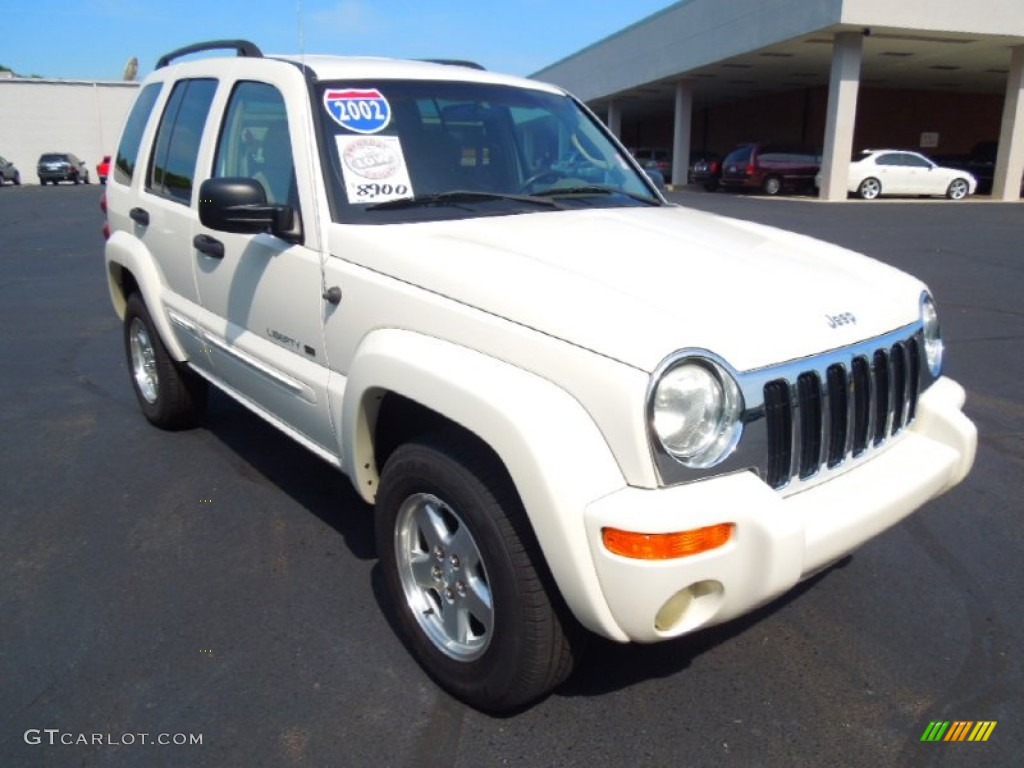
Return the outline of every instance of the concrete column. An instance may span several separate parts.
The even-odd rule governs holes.
[[[852,154],[863,49],[863,36],[861,32],[836,34],[835,38],[831,72],[827,118],[822,165],[821,199],[832,201],[846,200],[848,192],[849,165]]]
[[[1018,46],[1012,50],[1001,129],[999,140],[992,194],[992,198],[1007,201],[1020,200],[1021,179],[1024,172],[1024,46]]]
[[[621,108],[617,101],[613,100],[608,103],[606,124],[609,129],[617,138],[621,138]]]
[[[673,186],[682,187],[687,183],[692,126],[693,110],[693,87],[691,81],[681,80],[676,85],[671,180]]]

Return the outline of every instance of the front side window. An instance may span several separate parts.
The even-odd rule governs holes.
[[[903,162],[905,166],[916,168],[925,168],[923,169],[931,168],[932,164],[926,159],[918,155],[908,153],[903,155]]]
[[[147,181],[147,191],[187,204],[190,202],[202,134],[218,82],[212,79],[192,79],[179,81],[175,86],[164,110],[157,133]]]
[[[318,107],[326,141],[324,161],[334,220],[370,224],[566,210],[570,208],[661,205],[653,189],[612,142],[602,127],[569,97],[539,90],[481,83],[435,81],[333,82],[320,86]]]
[[[276,204],[287,204],[297,209],[296,177],[285,103],[278,89],[268,84],[256,82],[241,82],[235,88],[231,96],[218,145],[214,168],[214,177],[247,177],[259,181],[264,188],[269,203]]]

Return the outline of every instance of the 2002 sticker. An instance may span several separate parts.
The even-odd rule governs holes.
[[[390,123],[391,115],[390,104],[380,91],[375,89],[328,89],[324,95],[324,104],[332,118],[343,127],[356,133],[365,134],[372,134],[382,131]]]

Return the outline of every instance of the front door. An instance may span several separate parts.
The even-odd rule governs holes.
[[[335,458],[338,452],[327,405],[328,370],[322,334],[323,303],[320,252],[303,243],[303,201],[312,210],[311,191],[298,188],[293,140],[302,124],[293,119],[298,106],[289,107],[282,93],[297,89],[281,89],[270,71],[266,80],[235,82],[227,101],[212,164],[214,177],[250,177],[262,183],[269,203],[291,205],[295,213],[297,236],[292,242],[270,234],[246,235],[209,230],[196,221],[196,280],[203,311],[202,324],[209,340],[215,376],[244,401],[281,425],[310,447]],[[212,239],[223,246],[221,255],[208,246]]]

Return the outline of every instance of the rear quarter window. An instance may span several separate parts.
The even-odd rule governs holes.
[[[133,177],[143,134],[154,105],[161,91],[162,83],[154,82],[144,87],[139,94],[128,116],[117,151],[113,176],[114,181],[129,186]]]

